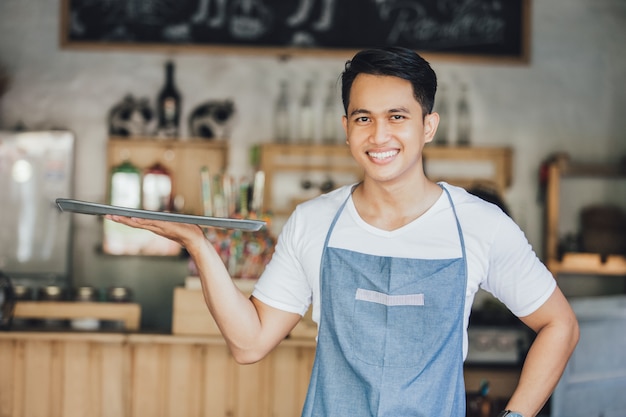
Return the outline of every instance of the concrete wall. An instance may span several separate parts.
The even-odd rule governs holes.
[[[109,109],[127,93],[154,99],[163,81],[163,62],[170,57],[177,64],[177,84],[184,97],[183,118],[197,104],[208,99],[233,98],[238,114],[232,135],[230,169],[235,174],[248,172],[248,149],[250,144],[272,140],[272,104],[277,94],[280,79],[287,77],[294,80],[295,96],[309,78],[324,83],[335,80],[348,57],[297,57],[284,62],[274,56],[233,54],[124,52],[99,50],[81,51],[62,50],[59,46],[59,3],[51,0],[1,0],[0,5],[0,64],[6,67],[12,78],[11,88],[0,102],[0,128],[10,128],[20,122],[31,128],[63,127],[73,130],[78,137],[76,163],[75,198],[104,201],[106,180],[105,151],[107,136],[106,117]],[[431,62],[441,80],[453,90],[462,82],[468,84],[473,115],[473,136],[475,145],[510,145],[515,149],[514,182],[506,197],[515,217],[538,252],[542,252],[542,206],[538,201],[537,171],[541,162],[553,152],[566,151],[575,159],[593,162],[615,162],[626,153],[626,119],[623,115],[626,99],[623,77],[626,72],[626,55],[623,44],[626,34],[626,3],[620,0],[546,0],[533,2],[531,59],[529,65],[472,64],[461,62]],[[171,307],[171,288],[186,276],[186,262],[170,260],[104,257],[96,253],[101,231],[97,220],[89,216],[76,216],[73,281],[101,286],[116,284],[131,286],[144,306],[144,325],[156,327],[168,326]],[[614,200],[626,206],[626,192],[586,184],[575,193],[584,196],[596,188],[601,200]],[[575,228],[576,210],[571,211],[565,228]],[[316,99],[320,101],[327,88],[320,88]]]

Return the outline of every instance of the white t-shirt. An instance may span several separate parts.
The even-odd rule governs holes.
[[[312,318],[318,324],[320,316],[320,272],[322,251],[331,222],[343,202],[349,198],[331,236],[328,246],[379,256],[427,259],[445,259],[462,257],[462,253],[457,226],[449,200],[445,191],[428,211],[407,225],[392,231],[381,230],[368,224],[360,218],[349,195],[353,186],[345,186],[299,205],[287,221],[280,235],[272,258],[256,285],[253,294],[257,299],[277,309],[304,315],[312,302],[313,306]],[[552,275],[538,258],[521,230],[500,208],[473,195],[461,188],[441,183],[450,192],[461,227],[466,249],[468,273],[464,320],[465,333],[463,346],[464,358],[467,353],[467,326],[474,296],[480,287],[496,296],[517,316],[522,317],[531,314],[547,300],[554,290],[556,283]]]

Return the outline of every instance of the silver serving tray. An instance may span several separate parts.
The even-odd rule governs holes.
[[[64,198],[57,198],[55,201],[61,212],[65,211],[83,214],[98,215],[115,215],[140,218],[144,219],[168,221],[231,229],[237,229],[249,231],[259,231],[266,223],[260,220],[242,219],[238,219],[215,217],[192,215],[136,209],[96,203]]]

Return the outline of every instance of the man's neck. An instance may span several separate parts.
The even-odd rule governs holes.
[[[442,191],[438,185],[424,177],[422,181],[413,181],[409,184],[389,184],[364,181],[354,190],[353,197],[354,205],[362,219],[373,226],[385,230],[395,230],[415,220],[427,211],[438,199]]]

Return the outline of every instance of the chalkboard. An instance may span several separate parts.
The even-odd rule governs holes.
[[[218,48],[229,51],[250,51],[286,54],[314,52],[334,53],[388,45],[405,46],[424,53],[465,58],[498,59],[525,61],[528,57],[530,0],[105,0],[62,0],[61,23],[61,42],[64,47],[73,48],[101,46],[116,47]]]

